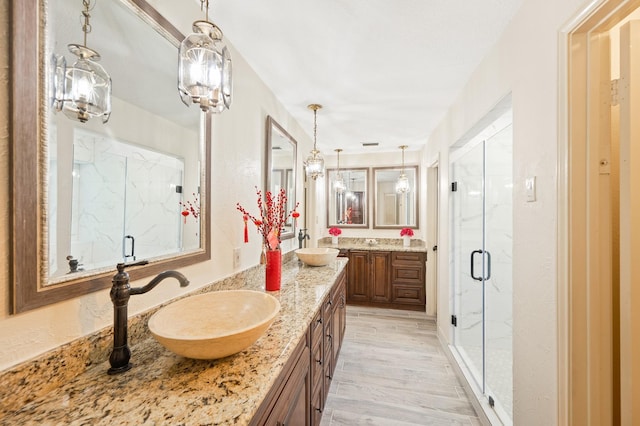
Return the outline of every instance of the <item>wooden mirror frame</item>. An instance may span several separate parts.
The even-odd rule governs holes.
[[[43,272],[41,252],[47,252],[46,195],[47,159],[43,125],[44,121],[43,90],[45,77],[41,71],[41,47],[43,43],[39,35],[43,33],[44,2],[40,0],[11,0],[11,112],[10,121],[11,131],[12,251],[11,268],[13,284],[11,313],[15,314],[73,298],[110,287],[112,278],[116,271],[106,272],[67,281],[54,285],[43,285],[46,279]],[[204,195],[201,249],[188,253],[151,261],[148,265],[128,269],[132,281],[157,274],[163,271],[210,260],[211,254],[209,233],[211,228],[210,205],[210,188],[211,176],[210,167],[205,167],[204,178],[201,190]],[[127,0],[178,42],[185,36],[144,0]],[[201,158],[211,159],[211,118],[208,114],[204,122],[204,151]]]
[[[397,166],[383,167],[376,167],[372,168],[372,181],[373,213],[373,229],[400,229],[405,228],[418,229],[419,227],[420,188],[420,169],[418,165],[408,165],[404,167],[405,170],[415,170],[415,188],[411,188],[415,195],[415,224],[411,225],[377,225],[378,211],[377,213],[378,201],[376,171],[389,171],[396,170],[400,171],[401,167]]]
[[[292,201],[291,205],[295,207],[296,201],[297,167],[297,141],[280,125],[271,116],[267,116],[266,120],[265,135],[265,160],[264,175],[265,183],[263,197],[267,191],[271,191],[272,159],[272,142],[273,130],[274,128],[286,138],[293,145],[293,165],[292,169],[293,177],[293,194],[287,193],[287,198]],[[296,229],[295,220],[292,219],[292,232],[283,232],[279,239],[282,241],[294,238]],[[278,194],[273,194],[274,198]]]

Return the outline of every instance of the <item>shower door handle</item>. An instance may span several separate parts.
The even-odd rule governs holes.
[[[479,281],[483,281],[483,279],[486,281],[490,279],[491,275],[491,257],[490,252],[481,250],[475,250],[471,252],[471,264],[470,271],[472,279]],[[487,274],[485,278],[475,276],[474,263],[474,258],[475,254],[483,254],[483,252],[486,256],[487,260],[486,264],[487,266]],[[482,259],[484,265],[484,255]]]
[[[126,235],[123,240],[123,256],[126,262],[127,259],[130,258],[135,261],[135,241],[134,237],[130,235]],[[126,242],[129,238],[131,241],[131,249],[130,254],[126,254]]]
[[[481,254],[484,252],[481,250],[475,250],[471,252],[470,261],[470,272],[472,279],[479,281],[482,281],[482,277],[476,277],[474,273],[474,258],[476,254]]]

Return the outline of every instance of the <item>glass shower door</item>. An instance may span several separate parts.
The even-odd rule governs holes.
[[[481,142],[451,164],[452,180],[452,251],[453,267],[452,276],[454,280],[455,298],[455,326],[454,343],[479,387],[483,389],[484,353],[484,301],[483,282],[476,279],[482,272],[482,267],[478,257],[481,253],[484,237],[483,206],[483,190],[484,148]]]
[[[512,172],[512,124],[495,131],[488,139],[471,142],[452,155],[451,170],[452,184],[451,195],[452,283],[454,291],[454,346],[481,393],[485,395],[490,405],[505,424],[510,424],[512,416],[512,256],[512,193],[513,189]]]

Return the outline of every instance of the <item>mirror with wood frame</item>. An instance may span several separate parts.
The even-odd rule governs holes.
[[[297,141],[280,125],[271,117],[271,116],[267,116],[266,123],[265,164],[265,192],[270,191],[275,198],[280,191],[280,189],[284,189],[287,197],[287,202],[286,211],[289,212],[293,210],[296,204],[296,169]],[[295,220],[290,216],[284,227],[284,230],[280,237],[281,240],[292,239],[295,234]]]
[[[401,167],[387,167],[373,168],[374,224],[373,228],[418,228],[419,184],[419,170],[418,166],[405,166],[404,170],[409,182],[409,191],[402,193],[396,192],[396,184],[402,172]]]
[[[132,280],[210,259],[208,231],[210,227],[209,201],[210,175],[207,164],[210,153],[210,117],[181,103],[177,90],[177,47],[184,36],[144,0],[91,1],[91,28],[86,45],[101,55],[100,63],[112,79],[112,112],[107,124],[98,118],[83,122],[72,120],[54,107],[55,83],[62,62],[70,66],[77,58],[69,52],[66,45],[83,42],[81,19],[83,2],[79,0],[14,0],[12,4],[13,22],[12,76],[13,218],[13,313],[21,312],[109,287],[117,263],[148,260],[149,264],[128,270]],[[41,31],[24,31],[27,27]]]

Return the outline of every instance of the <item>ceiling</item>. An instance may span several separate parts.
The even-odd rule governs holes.
[[[281,0],[210,0],[210,20],[220,27],[228,40],[254,69],[289,112],[313,136],[313,112],[306,107],[312,102],[324,105],[317,115],[317,143],[320,151],[329,152],[336,148],[362,152],[362,143],[379,142],[379,148],[366,148],[375,151],[397,150],[399,145],[409,145],[408,150],[421,149],[484,56],[497,40],[520,5],[522,0]]]

